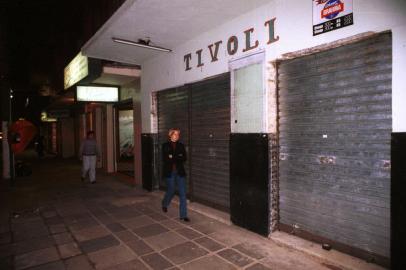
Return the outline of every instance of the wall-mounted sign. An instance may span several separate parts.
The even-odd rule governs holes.
[[[41,114],[41,121],[44,122],[56,122],[57,120],[57,118],[53,118],[48,116],[46,111],[42,111]]]
[[[118,87],[86,86],[77,86],[77,90],[76,95],[77,101],[92,102],[118,102],[119,100],[119,91]]]
[[[69,63],[69,65],[65,67],[64,72],[64,89],[67,89],[87,76],[89,73],[88,58],[80,53]]]
[[[348,26],[353,24],[353,0],[312,0],[313,4],[313,36],[314,36],[334,30]]]
[[[192,69],[192,61],[194,60],[197,68],[204,66],[205,63],[202,60],[202,54],[206,53],[210,54],[211,63],[218,61],[219,53],[218,55],[220,46],[226,46],[228,55],[231,56],[235,54],[240,49],[244,52],[251,51],[259,46],[259,41],[253,39],[255,28],[250,28],[244,31],[244,40],[240,41],[236,35],[232,36],[228,38],[227,43],[220,40],[209,45],[207,47],[205,50],[201,49],[197,50],[195,54],[189,53],[185,55],[184,54],[185,71],[188,71]],[[268,36],[267,44],[271,44],[279,40],[279,36],[275,36],[275,22],[276,18],[274,18],[265,22],[264,23],[264,27],[267,28]],[[196,61],[194,59],[196,55]]]

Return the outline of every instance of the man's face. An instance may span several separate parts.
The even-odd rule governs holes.
[[[88,138],[91,139],[95,138],[94,137],[94,135],[95,134],[92,133],[88,134]]]
[[[175,131],[171,134],[170,139],[172,142],[176,142],[178,141],[180,136],[180,132],[179,131]]]

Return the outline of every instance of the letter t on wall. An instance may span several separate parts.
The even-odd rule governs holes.
[[[192,68],[190,66],[190,61],[192,58],[192,57],[191,53],[188,54],[184,56],[184,61],[186,65],[185,71],[191,70]]]

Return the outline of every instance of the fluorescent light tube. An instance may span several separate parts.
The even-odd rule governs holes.
[[[123,44],[135,46],[143,48],[149,49],[166,52],[170,52],[173,51],[169,49],[156,46],[149,45],[136,42],[113,37],[112,40],[115,42]]]

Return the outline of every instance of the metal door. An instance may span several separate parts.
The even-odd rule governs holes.
[[[287,61],[281,62],[278,69],[279,91],[280,173],[280,222],[289,225],[296,225],[303,230],[354,247],[389,258],[390,242],[390,144],[392,123],[391,116],[391,79],[392,67],[391,34],[387,33],[362,41],[323,52]]]
[[[228,211],[230,202],[229,192],[229,149],[230,127],[230,74],[226,74],[191,85],[191,162],[191,174],[193,191],[193,199],[213,206]]]
[[[188,191],[192,199],[223,210],[229,210],[229,145],[230,123],[230,75],[229,73],[181,87],[158,92],[158,140],[160,146],[168,140],[168,129],[174,127],[181,128],[181,141],[185,144],[188,155],[188,160],[185,164],[187,175]],[[162,167],[160,152],[157,163],[161,172]],[[160,172],[160,187],[166,186]]]
[[[158,137],[159,147],[157,161],[159,169],[159,186],[165,188],[166,184],[162,176],[162,166],[161,147],[163,143],[168,141],[168,130],[171,128],[179,128],[181,132],[180,136],[180,141],[184,144],[188,155],[190,155],[189,150],[189,92],[187,87],[180,87],[158,92],[157,96],[158,104]],[[190,161],[188,160],[185,164],[185,169],[187,174],[186,178],[187,184],[190,180],[189,173],[189,165]],[[189,183],[186,188],[189,190]]]

